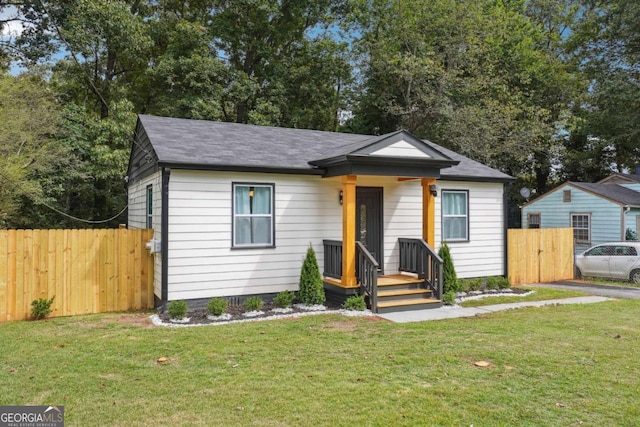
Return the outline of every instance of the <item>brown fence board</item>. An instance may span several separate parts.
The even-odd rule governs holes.
[[[0,230],[0,322],[30,318],[31,304],[34,299],[55,297],[52,316],[59,316],[149,308],[153,307],[153,258],[144,247],[145,243],[153,237],[153,230],[110,229],[106,230]]]
[[[537,283],[571,279],[574,273],[573,234],[573,228],[557,228],[553,229],[508,229],[508,269],[510,282],[515,285],[531,283]]]

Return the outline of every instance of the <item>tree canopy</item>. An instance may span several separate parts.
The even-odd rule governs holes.
[[[51,209],[89,220],[114,216],[127,204],[123,183],[136,113],[346,132],[383,133],[402,128],[515,176],[519,186],[533,187],[540,193],[565,180],[594,181],[613,171],[633,170],[639,160],[640,106],[639,68],[640,46],[640,7],[635,0],[431,0],[199,0],[194,2],[137,0],[25,0],[0,2],[0,121],[3,157],[0,161],[0,175],[13,185],[0,189],[1,226],[42,227],[83,226]],[[18,77],[15,68],[19,63],[27,70]],[[517,191],[510,195],[517,206]]]

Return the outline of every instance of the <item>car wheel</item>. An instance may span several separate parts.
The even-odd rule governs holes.
[[[582,278],[582,274],[579,268],[577,267],[575,267],[575,277],[576,279],[580,279]]]
[[[634,269],[630,274],[630,278],[629,276],[630,281],[636,284],[640,284],[640,269]]]

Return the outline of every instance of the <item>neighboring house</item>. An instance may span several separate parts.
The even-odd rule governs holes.
[[[574,231],[574,253],[580,253],[594,245],[607,242],[624,241],[628,230],[638,233],[640,229],[640,174],[624,174],[616,173],[596,183],[568,182],[523,205],[522,214],[523,228],[543,228],[572,227]]]
[[[506,275],[506,210],[505,185],[513,178],[428,141],[422,141],[404,131],[376,136],[291,129],[141,115],[137,122],[128,171],[129,214],[128,226],[155,229],[155,294],[158,307],[169,301],[185,299],[196,305],[216,295],[238,301],[250,295],[271,295],[286,290],[297,290],[300,271],[307,247],[312,244],[325,277],[327,296],[335,302],[364,290],[358,285],[366,286],[371,302],[394,295],[402,301],[386,305],[414,308],[419,303],[440,302],[436,251],[442,241],[448,241],[459,278]],[[408,278],[413,279],[398,288],[426,288],[424,296],[415,289],[385,293],[378,290]],[[411,293],[422,301],[407,302]],[[382,302],[372,308],[383,308]]]

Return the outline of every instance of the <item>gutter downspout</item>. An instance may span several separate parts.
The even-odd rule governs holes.
[[[504,277],[508,279],[508,221],[509,217],[508,202],[508,192],[510,184],[505,182],[503,185],[503,234],[504,256],[503,262],[504,264]]]
[[[626,239],[626,215],[630,210],[631,209],[629,205],[624,205],[622,210],[621,211],[621,241],[625,241]]]
[[[169,214],[169,181],[171,169],[162,167],[161,202],[161,305],[160,309],[165,310],[168,300],[168,234],[169,228],[168,224]]]

